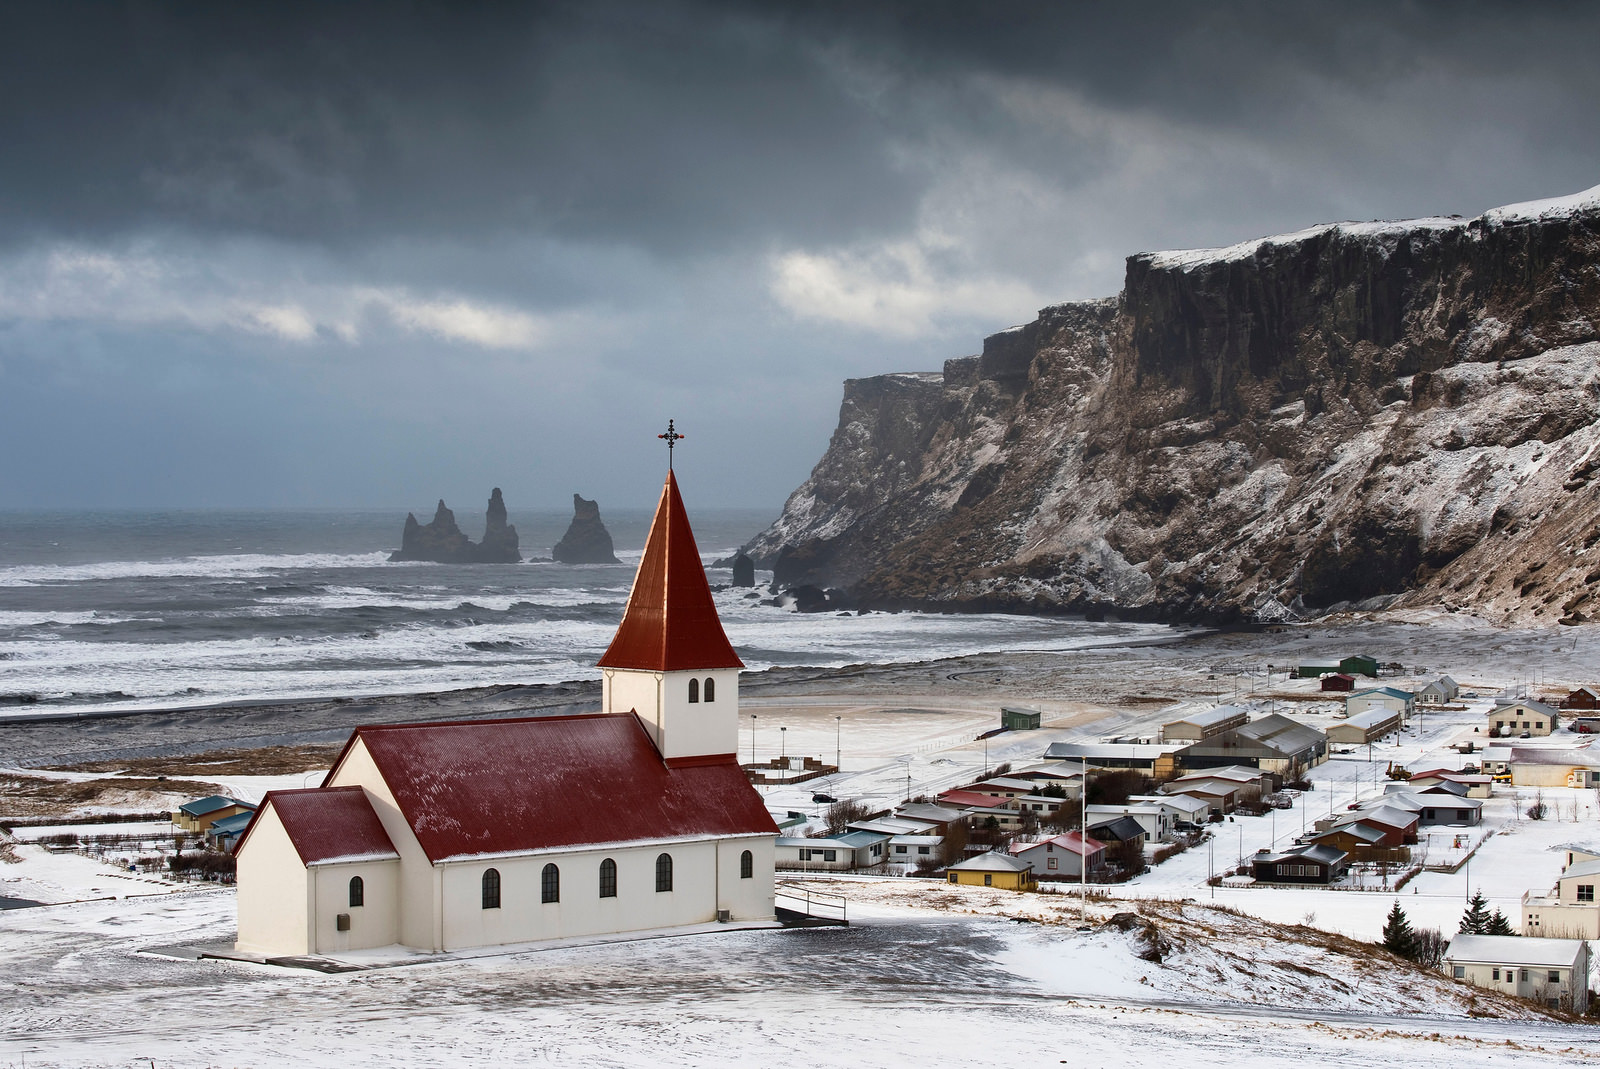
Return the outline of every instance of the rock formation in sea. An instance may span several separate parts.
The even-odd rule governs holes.
[[[754,561],[741,549],[735,556],[732,562],[732,586],[737,587],[755,587],[755,568]]]
[[[482,544],[475,544],[459,529],[453,513],[441,498],[432,521],[425,525],[419,524],[414,515],[408,513],[403,531],[401,548],[390,556],[390,561],[423,561],[441,563],[517,563],[520,559],[516,529],[506,522],[506,510],[500,488],[494,488],[488,503],[484,538]]]
[[[553,547],[552,554],[554,561],[571,564],[600,563],[620,563],[615,556],[612,538],[602,522],[597,501],[585,499],[574,493],[574,517],[561,540]]]
[[[1391,605],[1465,608],[1501,622],[1579,622],[1600,612],[1600,187],[1572,197],[1494,210],[1480,217],[1329,225],[1216,250],[1131,255],[1119,297],[1048,307],[1032,322],[986,338],[981,355],[946,361],[942,371],[848,380],[833,442],[774,525],[744,548],[784,586],[840,587],[865,605],[1087,612],[1160,619],[1271,619]]]

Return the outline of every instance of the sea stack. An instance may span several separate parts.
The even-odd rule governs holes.
[[[574,505],[574,517],[562,539],[553,547],[552,554],[555,561],[568,564],[621,563],[615,556],[612,538],[601,520],[597,501],[585,499],[575,493],[573,497]]]
[[[518,537],[515,527],[507,523],[507,512],[500,488],[494,488],[487,505],[485,531],[481,544],[477,547],[476,560],[487,563],[516,563],[520,561]]]
[[[427,525],[420,524],[414,514],[408,513],[403,531],[401,548],[389,557],[391,562],[420,561],[439,563],[518,563],[520,559],[516,529],[506,522],[506,510],[500,490],[495,488],[488,503],[483,544],[474,544],[460,529],[453,514],[442,498],[438,503],[434,517]]]
[[[754,561],[741,549],[736,555],[732,563],[732,586],[737,587],[755,587],[755,570]]]

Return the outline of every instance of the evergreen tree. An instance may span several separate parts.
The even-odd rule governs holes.
[[[1487,900],[1480,890],[1471,898],[1468,909],[1464,913],[1458,931],[1463,934],[1487,934],[1490,917]]]
[[[1382,946],[1398,956],[1410,959],[1414,959],[1418,952],[1417,939],[1404,912],[1396,899],[1382,929]]]
[[[1499,910],[1495,910],[1490,918],[1483,934],[1506,936],[1517,935],[1507,919]]]

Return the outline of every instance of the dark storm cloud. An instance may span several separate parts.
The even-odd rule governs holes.
[[[939,142],[953,131],[1066,181],[1097,166],[1106,149],[1091,139],[1041,137],[960,82],[993,74],[1071,89],[1099,102],[1220,129],[1277,130],[1291,140],[1327,137],[1318,90],[1381,96],[1387,83],[1414,77],[1535,79],[1551,86],[1548,111],[1526,117],[1525,138],[1548,143],[1596,134],[1595,11],[1578,5],[1286,4],[747,4],[387,5],[10,5],[0,19],[0,224],[12,237],[46,231],[93,235],[135,226],[169,225],[251,232],[334,244],[402,234],[466,236],[517,230],[670,249],[800,237],[815,244],[904,228],[930,176],[893,149]],[[1466,137],[1469,116],[1441,118]]]

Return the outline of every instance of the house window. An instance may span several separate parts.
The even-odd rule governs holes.
[[[1576,892],[1576,899],[1580,902],[1595,902],[1595,885],[1577,885]]]
[[[740,862],[740,879],[749,879],[753,878],[753,853],[748,850],[742,851]]]
[[[699,703],[699,679],[691,678],[688,683],[688,703]]]
[[[1498,982],[1500,979],[1500,969],[1496,967],[1492,969],[1492,981]]]
[[[948,874],[948,881],[953,884],[958,882],[958,874],[953,872]]]
[[[825,850],[820,852],[822,853],[822,859],[826,862],[834,862],[837,858],[837,854],[835,850]]]
[[[1054,870],[1058,869],[1058,859],[1052,856],[1047,858],[1047,869]]]
[[[1534,729],[1542,729],[1543,725],[1542,721],[1534,721]]]
[[[497,909],[501,907],[501,878],[497,869],[489,868],[483,874],[481,883],[482,909]]]
[[[560,876],[558,867],[552,863],[544,866],[541,875],[541,903],[559,903],[559,888]]]
[[[926,846],[918,846],[918,855],[928,855],[930,852],[930,847]]]
[[[714,678],[708,676],[704,681],[704,701],[710,703],[715,701],[715,691]]]
[[[599,870],[599,898],[617,898],[617,867],[614,859],[606,858],[601,862]]]
[[[673,890],[673,860],[670,854],[661,853],[656,860],[656,892],[669,892]]]
[[[1460,965],[1453,966],[1453,977],[1456,979],[1464,979],[1466,972],[1465,967]]]
[[[364,903],[364,882],[361,876],[353,876],[349,882],[349,907],[362,907]]]
[[[993,878],[991,874],[984,874],[984,886],[991,886]]]
[[[895,853],[900,854],[906,854],[908,851],[907,846],[903,844],[897,844],[895,847]]]
[[[1561,979],[1560,971],[1552,969],[1547,972],[1547,983],[1559,983]]]
[[[1524,982],[1528,981],[1529,977],[1529,971],[1526,969],[1520,969],[1520,980]]]

